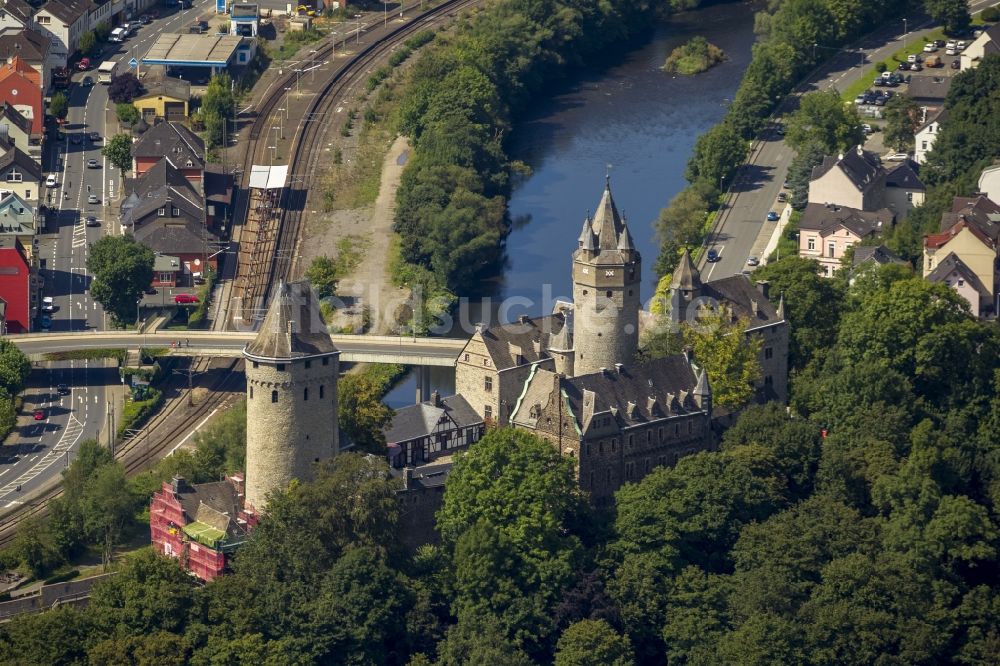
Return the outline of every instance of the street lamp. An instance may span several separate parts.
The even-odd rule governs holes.
[[[314,81],[315,71],[315,55],[317,52],[317,50],[313,49],[309,51],[310,55],[310,73],[311,81]]]
[[[387,27],[387,9],[388,1],[386,0],[381,0],[383,1],[384,13],[384,28]]]
[[[285,106],[285,119],[288,120],[289,94],[290,96],[291,87],[285,87],[284,89],[286,93]]]
[[[271,151],[271,164],[273,167],[276,157],[276,152],[277,146],[273,145],[272,146],[268,146],[268,147]]]
[[[360,24],[360,20],[362,16],[361,14],[357,14],[353,17],[357,20],[356,40],[356,44],[360,44],[360,31],[361,29]]]
[[[904,50],[906,47],[908,32],[908,20],[905,18],[903,18],[904,28],[903,44]]]

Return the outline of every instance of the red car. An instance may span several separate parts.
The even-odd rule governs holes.
[[[40,421],[45,420],[45,411],[41,409],[34,411],[33,417],[35,421]]]
[[[194,304],[199,303],[199,299],[196,296],[188,294],[178,294],[174,296],[174,300],[176,304]]]
[[[89,70],[91,66],[91,60],[87,57],[82,57],[78,64],[78,70],[83,71]]]

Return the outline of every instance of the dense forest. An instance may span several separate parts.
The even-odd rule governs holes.
[[[888,266],[833,280],[818,278],[812,261],[790,256],[759,271],[784,297],[794,336],[791,410],[776,404],[748,408],[722,438],[720,450],[692,455],[620,489],[611,512],[595,512],[577,488],[571,462],[545,443],[522,431],[495,430],[458,460],[446,486],[444,507],[436,517],[441,543],[408,553],[396,541],[400,514],[392,478],[381,458],[347,453],[322,465],[316,482],[296,484],[276,496],[247,546],[235,556],[232,575],[201,587],[172,561],[142,550],[123,563],[119,575],[98,587],[87,610],[65,608],[0,624],[0,664],[412,664],[548,664],[570,665],[688,664],[992,664],[1000,650],[1000,613],[997,512],[1000,493],[1000,335],[995,325],[976,321],[953,290],[924,282],[902,266]]]

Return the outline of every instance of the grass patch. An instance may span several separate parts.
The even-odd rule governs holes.
[[[336,257],[334,261],[337,278],[341,279],[345,276],[353,272],[360,263],[370,244],[370,240],[365,237],[354,235],[349,235],[340,239],[336,244],[337,252]]]
[[[665,72],[686,75],[694,75],[705,71],[725,60],[726,56],[723,50],[711,43],[701,36],[695,36],[685,44],[674,49],[662,67]]]
[[[126,429],[134,429],[144,424],[162,406],[164,399],[162,391],[149,387],[149,397],[141,401],[127,400],[123,408],[117,431],[119,438],[123,435]]]
[[[775,261],[781,256],[790,256],[798,254],[799,245],[798,238],[799,225],[802,215],[802,211],[792,211],[789,221],[783,230],[775,250],[767,259],[768,263]]]
[[[51,361],[80,360],[92,360],[108,358],[114,358],[119,360],[119,362],[124,362],[127,354],[127,350],[122,348],[97,348],[95,349],[83,349],[54,352],[50,352],[43,355],[44,360]]]
[[[296,54],[303,46],[323,39],[324,34],[314,29],[300,31],[286,31],[280,48],[274,52],[274,59],[281,60],[285,60],[290,58]]]

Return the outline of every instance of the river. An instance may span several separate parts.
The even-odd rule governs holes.
[[[721,120],[750,60],[753,39],[753,3],[726,3],[679,14],[657,26],[649,38],[624,54],[579,72],[517,123],[508,148],[510,157],[530,165],[533,174],[517,182],[508,205],[514,226],[505,244],[508,258],[491,310],[497,318],[509,321],[524,313],[535,315],[550,311],[553,299],[571,297],[570,261],[584,217],[597,206],[608,172],[616,204],[626,217],[643,261],[643,299],[651,297],[655,284],[653,269],[659,250],[653,225],[661,208],[686,185],[684,170],[697,136]],[[725,51],[728,61],[691,78],[667,74],[659,69],[672,50],[695,35],[702,35]],[[395,408],[414,403],[415,381],[408,377],[387,396],[386,403]],[[431,384],[446,395],[454,391],[452,370],[434,368]]]

